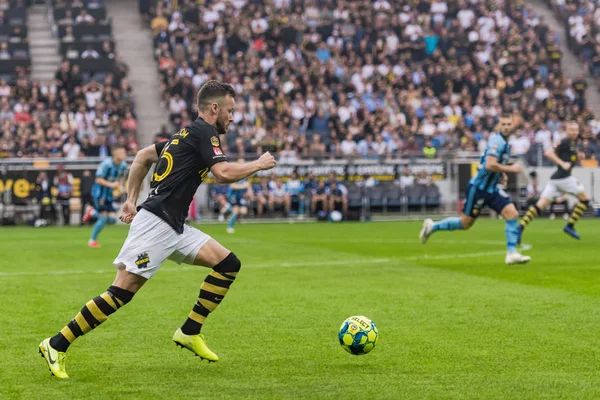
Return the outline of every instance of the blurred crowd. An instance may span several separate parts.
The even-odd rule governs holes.
[[[126,147],[131,156],[138,151],[137,126],[131,86],[127,78],[127,66],[117,62],[117,71],[99,71],[92,73],[82,70],[78,64],[65,59],[56,73],[53,80],[41,82],[32,79],[26,69],[21,70],[10,80],[0,79],[0,157],[63,157],[70,159],[92,156],[108,157],[112,145],[120,144]],[[65,27],[80,26],[80,33],[85,34],[86,30],[82,26],[92,26],[100,22],[89,16],[86,9],[105,12],[99,0],[78,1],[55,1],[55,11],[60,7],[64,8],[65,18],[55,22],[57,26]]]
[[[195,97],[198,88],[209,78],[230,82],[238,94],[235,121],[227,138],[228,152],[241,155],[275,149],[288,161],[303,157],[341,157],[386,158],[409,154],[432,158],[449,152],[477,152],[484,147],[500,112],[514,112],[519,128],[515,141],[518,153],[535,155],[537,148],[563,137],[563,120],[577,119],[594,155],[600,123],[586,103],[587,84],[581,76],[572,81],[564,76],[560,66],[562,55],[557,35],[547,23],[522,1],[462,0],[405,1],[371,0],[277,0],[262,2],[245,0],[196,2],[181,0],[174,11],[171,1],[159,1],[149,16],[162,83],[163,105],[169,109],[171,123],[177,128],[196,118]]]

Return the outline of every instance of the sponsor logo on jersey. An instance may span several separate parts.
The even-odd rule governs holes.
[[[210,140],[212,145],[216,147],[220,145],[219,139],[215,136],[212,136]]]

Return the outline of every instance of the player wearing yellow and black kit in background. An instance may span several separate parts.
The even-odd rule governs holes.
[[[580,235],[575,230],[574,225],[584,213],[588,207],[590,199],[585,190],[584,186],[574,177],[571,174],[572,169],[578,160],[577,154],[576,141],[579,134],[579,125],[574,121],[568,121],[566,125],[567,138],[563,139],[555,148],[550,148],[545,151],[545,156],[554,162],[558,167],[547,184],[536,204],[531,206],[523,217],[520,222],[518,242],[521,242],[523,232],[530,222],[551,204],[554,199],[564,194],[571,194],[580,200],[572,212],[568,222],[562,230],[575,239],[580,239]]]
[[[59,378],[68,378],[65,368],[66,349],[79,337],[94,329],[131,300],[135,294],[157,271],[167,258],[176,262],[204,266],[212,269],[203,282],[196,302],[186,321],[174,334],[172,341],[208,361],[217,361],[218,357],[207,346],[200,332],[206,318],[222,302],[241,267],[241,261],[230,251],[201,231],[184,223],[195,192],[210,171],[218,183],[230,183],[239,181],[259,171],[273,168],[276,162],[271,154],[265,153],[258,160],[243,164],[229,163],[220,144],[219,135],[226,133],[233,118],[235,92],[231,86],[215,81],[208,81],[199,91],[197,101],[199,118],[171,137],[169,141],[150,146],[140,151],[133,162],[129,178],[127,198],[120,219],[126,223],[131,223],[127,239],[113,264],[118,270],[115,280],[107,291],[87,302],[75,318],[53,337],[41,341],[39,349],[52,373]],[[142,182],[153,163],[156,163],[149,196],[138,208],[136,204]]]

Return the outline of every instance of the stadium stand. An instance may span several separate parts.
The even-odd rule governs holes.
[[[463,0],[410,3],[405,1],[301,2],[279,1],[267,4],[238,0],[230,8],[222,1],[205,2],[179,1],[176,12],[163,5],[173,2],[157,2],[151,12],[150,26],[153,32],[158,65],[163,77],[163,100],[171,115],[171,121],[177,128],[195,117],[194,98],[197,88],[210,77],[230,82],[240,95],[235,126],[227,137],[229,153],[251,154],[267,149],[288,149],[297,157],[343,157],[371,159],[392,158],[407,154],[426,157],[476,152],[484,146],[495,125],[495,117],[503,111],[515,112],[520,121],[520,132],[516,141],[517,152],[534,165],[542,161],[540,148],[562,136],[562,120],[575,117],[584,127],[583,136],[595,145],[599,123],[585,102],[585,90],[564,76],[560,66],[562,55],[554,31],[520,1],[499,3],[489,0],[467,6]]]
[[[31,64],[29,52],[29,47],[27,39],[27,30],[26,21],[27,17],[26,2],[18,0],[7,1],[0,5],[0,79],[4,79],[10,83],[16,82],[17,77],[26,76],[29,72]]]
[[[127,67],[119,60],[112,37],[111,24],[106,15],[106,9],[99,1],[91,0],[84,2],[53,2],[52,14],[55,24],[55,30],[61,39],[61,50],[64,60],[56,73],[54,81],[46,82],[31,81],[27,68],[19,69],[14,65],[29,66],[29,57],[18,59],[19,54],[25,56],[27,48],[26,27],[19,25],[0,25],[0,31],[19,28],[24,40],[17,41],[15,36],[0,37],[0,71],[7,75],[0,75],[0,119],[2,130],[0,137],[0,157],[62,157],[74,159],[84,156],[104,156],[110,154],[110,147],[118,143],[126,146],[130,154],[134,155],[138,149],[136,133],[137,124],[132,96],[132,89],[127,80]],[[0,12],[0,21],[3,17],[10,24],[25,20],[26,10],[25,6],[12,9],[12,3],[11,8]],[[9,59],[4,59],[4,53],[8,53]]]

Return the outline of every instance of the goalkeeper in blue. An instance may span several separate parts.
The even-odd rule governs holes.
[[[488,206],[503,216],[506,222],[505,232],[507,243],[507,252],[505,260],[506,264],[523,264],[530,261],[530,257],[518,253],[516,248],[519,231],[518,218],[518,211],[507,195],[498,188],[498,184],[505,178],[505,173],[512,172],[516,173],[520,172],[520,164],[507,165],[510,155],[510,146],[508,142],[508,138],[513,130],[513,121],[511,115],[502,115],[499,122],[500,132],[490,137],[487,147],[480,160],[480,165],[477,175],[470,180],[467,187],[464,206],[460,217],[450,217],[434,223],[431,219],[425,219],[420,235],[420,240],[424,245],[433,233],[440,231],[466,230],[472,226],[483,208]]]

